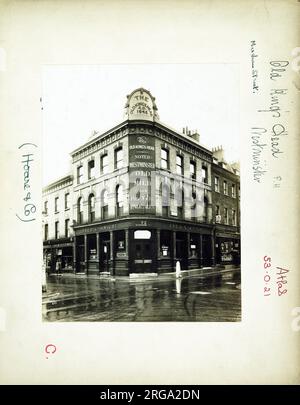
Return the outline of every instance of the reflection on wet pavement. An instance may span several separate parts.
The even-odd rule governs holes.
[[[43,321],[168,321],[232,322],[241,320],[241,294],[239,273],[230,272],[207,277],[201,276],[187,277],[179,279],[161,278],[150,280],[108,279],[101,279],[49,276],[47,282],[47,292],[43,294]]]

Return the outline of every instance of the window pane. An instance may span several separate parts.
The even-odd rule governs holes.
[[[168,156],[168,154],[167,150],[163,149],[161,149],[161,158],[165,160],[167,160]]]
[[[83,166],[79,166],[77,169],[77,183],[80,184],[82,183],[83,177]]]
[[[191,174],[195,174],[195,166],[196,166],[194,162],[191,162],[190,165],[190,170]]]
[[[134,239],[150,239],[151,237],[151,232],[148,230],[137,230],[135,231],[134,232]]]
[[[94,160],[90,161],[88,164],[89,171],[88,175],[89,173],[89,178],[95,177],[94,176],[94,165],[95,167],[94,162]]]
[[[102,205],[108,205],[108,194],[107,190],[104,190],[102,194]]]
[[[117,169],[122,168],[123,166],[123,149],[117,149],[115,153],[115,165]]]
[[[228,182],[224,181],[223,186],[224,194],[228,195],[226,194],[228,194],[227,183]]]

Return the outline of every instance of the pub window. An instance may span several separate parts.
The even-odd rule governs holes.
[[[95,219],[95,199],[94,194],[90,194],[89,197],[88,201],[89,211],[89,216],[90,222],[93,222]]]
[[[232,210],[232,225],[235,226],[236,226],[236,212],[233,208]]]
[[[69,225],[70,221],[71,220],[67,219],[65,221],[65,237],[68,238],[69,236]]]
[[[59,223],[57,220],[55,223],[55,239],[59,239]]]
[[[228,185],[226,180],[224,180],[223,185],[223,193],[226,195],[228,195]]]
[[[70,195],[71,194],[67,193],[65,195],[65,209],[69,209],[70,207]]]
[[[161,151],[161,168],[164,169],[168,169],[169,167],[169,151],[166,149],[162,148]]]
[[[190,161],[190,176],[192,179],[196,179],[196,162],[194,161]]]
[[[101,197],[101,205],[102,219],[107,219],[108,217],[108,194],[107,190],[103,190]]]
[[[116,190],[116,202],[117,212],[117,216],[119,216],[123,215],[123,201],[124,197],[123,193],[123,189],[122,185],[117,185]]]
[[[55,207],[55,213],[59,212],[58,211],[58,205],[59,197],[55,197],[55,205],[54,203]]]
[[[228,225],[228,208],[224,208],[224,224]]]
[[[48,213],[48,201],[45,201],[44,204],[44,214],[47,215]]]
[[[108,154],[103,154],[105,155],[101,156],[101,173],[104,174],[108,173],[108,167],[109,169],[108,162]]]
[[[176,155],[176,173],[180,175],[183,175],[183,157],[179,155]]]
[[[44,227],[44,240],[47,241],[48,239],[48,224],[45,224]]]
[[[78,200],[77,204],[78,216],[78,222],[79,224],[83,223],[83,199],[81,196]]]
[[[202,182],[204,183],[208,183],[208,173],[207,168],[206,166],[202,166]]]
[[[123,166],[123,150],[121,146],[120,148],[116,149],[115,152],[115,169],[121,169]]]
[[[231,187],[231,194],[232,198],[235,198],[236,196],[236,191],[235,184],[232,184]]]
[[[83,166],[81,165],[82,166],[78,166],[77,169],[77,184],[82,184],[83,180]]]
[[[95,162],[96,161],[92,160],[88,162],[88,179],[92,179],[94,177],[95,173]]]

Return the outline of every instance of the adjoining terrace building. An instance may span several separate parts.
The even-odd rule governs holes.
[[[125,108],[125,121],[104,133],[96,133],[83,145],[72,152],[72,173],[43,188],[43,206],[44,257],[48,271],[73,272],[77,274],[98,274],[125,275],[138,272],[161,273],[175,271],[176,262],[180,261],[182,270],[232,262],[231,251],[233,247],[239,250],[239,201],[237,193],[239,186],[238,172],[218,158],[218,151],[211,151],[200,145],[197,132],[192,133],[186,128],[180,133],[160,122],[154,96],[146,89],[140,88],[129,94]],[[228,194],[234,184],[235,194]],[[221,189],[224,185],[227,180],[227,189]],[[216,182],[218,177],[219,189]]]

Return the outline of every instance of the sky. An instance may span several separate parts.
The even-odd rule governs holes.
[[[94,131],[104,132],[124,121],[124,108],[127,95],[137,88],[142,87],[150,91],[155,98],[161,122],[181,132],[183,127],[188,126],[190,130],[197,130],[200,135],[200,143],[208,148],[223,145],[226,160],[230,162],[239,160],[239,88],[238,65],[225,64],[141,64],[119,65],[49,65],[44,67],[42,96],[43,112],[43,186],[69,173],[71,169],[70,152],[86,142]]]

